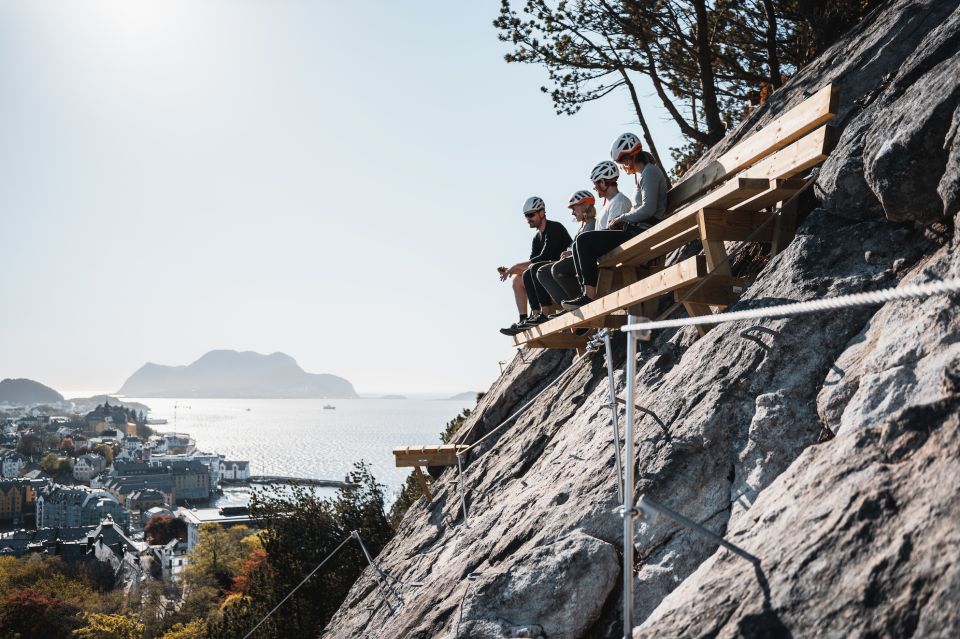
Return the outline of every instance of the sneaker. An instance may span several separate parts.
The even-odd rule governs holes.
[[[548,316],[548,319],[554,319],[563,315],[568,311],[562,309],[553,313]]]
[[[526,327],[520,322],[517,322],[508,327],[499,329],[500,333],[509,336],[514,336],[524,331]]]
[[[570,300],[566,300],[562,301],[561,305],[566,309],[570,310],[574,310],[579,308],[595,300],[590,298],[585,294]]]
[[[548,321],[549,317],[543,314],[541,314],[534,317],[528,319],[525,323],[526,327],[530,327],[544,323]]]

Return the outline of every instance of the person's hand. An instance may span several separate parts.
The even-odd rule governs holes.
[[[567,258],[572,257],[572,251],[570,250],[566,250],[560,255],[560,259],[564,259]]]
[[[506,271],[504,275],[504,279],[509,276],[522,274],[526,268],[519,264],[515,264]]]
[[[501,281],[502,281],[506,280],[508,268],[503,266],[498,266],[497,269]]]
[[[607,228],[611,230],[622,230],[624,227],[624,222],[622,216],[619,216],[608,221]]]

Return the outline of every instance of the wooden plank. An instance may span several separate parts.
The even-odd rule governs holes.
[[[712,209],[705,209],[699,213],[699,221],[701,240],[708,241],[745,241],[760,227],[770,219],[772,213],[768,212],[738,211],[723,211]],[[774,223],[770,222],[751,240],[758,242],[771,242],[773,235]],[[710,263],[708,254],[708,266]]]
[[[753,164],[772,153],[787,146],[831,119],[838,112],[839,92],[837,85],[829,84],[810,97],[735,145],[715,160],[673,187],[668,194],[668,208],[674,208],[698,195],[725,178]]]
[[[728,209],[763,192],[769,188],[769,180],[743,178],[737,177],[685,207],[650,229],[636,236],[604,255],[599,261],[600,267],[611,267],[622,263],[637,264],[650,258],[640,260],[638,256],[651,254],[658,255],[665,254],[691,241],[696,239],[697,213],[702,208]]]
[[[769,156],[760,162],[745,170],[742,175],[753,178],[772,179],[783,179],[792,177],[824,161],[836,143],[836,135],[834,130],[830,125],[825,125],[801,139]]]
[[[705,304],[686,302],[683,305],[689,316],[700,316],[709,315],[713,313],[711,306]],[[699,337],[702,337],[706,334],[710,327],[709,325],[695,325]]]
[[[596,288],[599,295],[604,295],[613,290],[614,270],[606,268],[599,268],[597,284]]]
[[[778,202],[785,200],[794,195],[804,184],[804,180],[799,178],[789,178],[787,179],[779,179],[769,180],[770,188],[762,193],[750,199],[729,208],[740,211],[759,211],[765,209],[774,205]]]
[[[783,206],[780,214],[774,224],[771,242],[771,251],[770,256],[773,257],[783,250],[792,240],[795,234],[798,206],[798,202],[794,201]]]
[[[589,340],[587,336],[578,336],[571,333],[563,332],[532,340],[526,343],[527,348],[581,349],[585,347]]]
[[[410,446],[394,448],[393,453],[395,457],[396,467],[439,466],[453,466],[457,464],[456,452],[464,449],[468,446],[458,445],[442,445],[440,446]]]
[[[566,329],[578,327],[587,322],[691,284],[702,278],[707,272],[705,256],[694,256],[650,275],[632,285],[623,288],[564,315],[534,327],[514,337],[515,344],[520,345]]]
[[[432,502],[432,495],[425,477],[419,466],[415,466],[414,469],[417,479],[422,491],[428,502]]]
[[[732,286],[738,278],[722,278],[712,277],[698,289],[686,299],[687,302],[704,305],[717,306],[728,306],[735,298],[735,294]],[[684,297],[688,292],[690,287],[675,290],[675,299],[678,300]]]

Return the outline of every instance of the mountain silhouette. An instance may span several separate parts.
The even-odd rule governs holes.
[[[328,374],[313,374],[305,372],[291,356],[278,352],[268,355],[249,351],[213,350],[186,366],[170,366],[147,363],[127,379],[118,393],[130,397],[198,397],[221,398],[352,398],[357,396],[352,384],[344,378]]]

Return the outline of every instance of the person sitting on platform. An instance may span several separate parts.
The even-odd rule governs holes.
[[[631,133],[624,133],[616,139],[611,150],[611,156],[627,174],[640,175],[633,207],[625,213],[608,221],[606,230],[587,233],[578,238],[574,248],[579,278],[584,291],[579,297],[561,302],[565,309],[574,309],[593,301],[597,296],[596,288],[599,272],[597,260],[605,254],[664,218],[666,209],[668,187],[665,175],[649,153],[644,152],[639,138]]]
[[[567,249],[561,255],[559,260],[544,264],[536,270],[536,277],[552,298],[558,305],[564,299],[574,297],[580,293],[580,286],[576,274],[572,249]],[[574,193],[570,198],[567,205],[570,209],[576,221],[580,222],[580,227],[573,241],[583,233],[594,230],[596,225],[596,216],[595,199],[592,193],[586,190],[581,190]],[[558,316],[566,311],[561,310],[549,316],[550,318]]]
[[[500,280],[504,281],[509,277],[513,277],[513,290],[520,318],[518,322],[499,331],[506,335],[515,335],[532,326],[546,321],[546,316],[541,311],[542,306],[550,303],[550,296],[535,277],[536,268],[546,263],[558,260],[560,256],[571,244],[571,238],[565,226],[560,222],[547,220],[544,201],[538,197],[529,197],[524,204],[523,213],[529,226],[539,231],[533,240],[530,260],[518,263],[508,268],[499,266]],[[531,308],[530,317],[526,313],[528,300]]]

